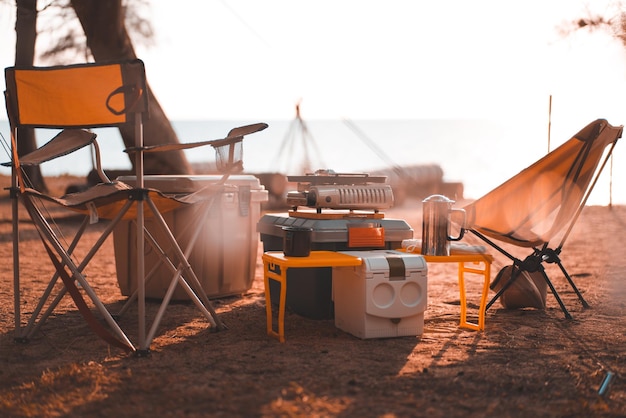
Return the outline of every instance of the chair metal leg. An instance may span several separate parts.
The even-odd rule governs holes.
[[[511,275],[509,279],[487,304],[484,311],[487,311],[504,293],[514,282],[518,278],[522,271],[519,267],[515,266]]]
[[[22,333],[22,338],[28,339],[38,330],[40,326],[44,324],[47,319],[54,310],[58,304],[66,294],[66,288],[61,289],[54,299],[49,305],[45,312],[39,316],[54,287],[60,277],[59,272],[55,272],[41,297],[36,307],[32,313],[29,320]],[[71,255],[83,234],[89,222],[87,217],[85,217],[67,250],[68,255]]]
[[[133,352],[134,347],[126,335],[115,321],[86,279],[82,272],[87,264],[91,260],[113,229],[114,224],[109,225],[101,235],[80,265],[76,265],[67,249],[61,243],[50,225],[30,199],[24,198],[24,206],[35,224],[45,247],[57,271],[39,303],[36,315],[32,317],[29,323],[29,329],[36,320],[38,315],[50,294],[55,281],[61,276],[65,285],[32,330],[28,329],[29,335],[42,324],[68,290],[68,282],[73,285],[72,280],[77,280],[96,308],[100,313],[115,335],[122,347]],[[84,300],[75,300],[79,309],[82,309],[78,303],[84,304]],[[72,251],[76,245],[77,239],[69,247]],[[80,298],[80,294],[74,288],[75,296]],[[124,213],[120,213],[116,219],[120,220]],[[70,270],[71,275],[67,275],[66,267]],[[84,316],[89,312],[81,312]],[[78,232],[84,232],[84,228]]]
[[[210,315],[214,321],[217,328],[221,330],[224,326],[214,310],[200,282],[188,261],[188,255],[183,252],[171,231],[162,216],[159,212],[152,200],[148,199],[147,202],[162,229],[162,231],[167,237],[177,257],[180,264],[182,264],[182,271],[186,280],[190,280],[193,286],[189,286],[188,292],[194,301],[193,293],[201,300],[200,304],[196,303],[199,307],[203,304],[205,309],[209,311]],[[189,254],[195,240],[194,238],[187,249]],[[178,277],[178,280],[182,280],[182,277]]]
[[[56,239],[52,231],[47,229],[50,227],[46,224],[42,226],[41,230],[50,246],[50,251],[54,250],[62,258],[57,268],[63,268],[63,265],[67,266],[72,273],[71,278],[78,281],[106,322],[119,339],[132,350],[133,346],[129,339],[112,317],[93,289],[87,281],[82,273],[84,266],[89,260],[86,259],[80,266],[76,266],[71,258],[64,250],[60,243]]]
[[[545,246],[541,250],[537,249],[523,261],[516,258],[478,232],[473,230],[468,230],[478,237],[512,260],[515,268],[509,280],[486,305],[485,312],[493,305],[512,284],[519,275],[522,270],[531,271],[541,271],[542,276],[547,284],[567,319],[573,319],[546,273],[542,263],[557,263],[570,284],[581,301],[583,307],[588,308],[589,306],[563,266],[558,256],[559,251],[550,249]]]
[[[137,230],[136,235],[136,252],[137,256],[136,269],[138,316],[138,334],[139,346],[138,350],[139,356],[146,356],[149,352],[149,343],[146,342],[146,308],[145,285],[145,274],[144,229],[145,225],[144,220],[144,203],[143,199],[138,199],[136,203],[136,226]]]
[[[35,326],[33,326],[35,321],[59,277],[59,273],[57,271],[52,278],[37,307],[31,316],[31,318],[25,330],[24,336],[28,337],[34,334],[38,328],[42,325],[67,292],[66,288],[61,289],[55,298],[48,307],[46,311],[39,319]],[[75,267],[80,276],[83,276],[82,272],[101,247],[105,241],[112,232],[116,225],[130,207],[131,203],[127,202],[118,215],[110,223],[97,240],[92,246],[90,250],[80,264]],[[83,221],[72,242],[67,249],[67,256],[70,257],[89,223],[89,217],[86,217]]]
[[[149,347],[155,335],[173,295],[177,285],[181,286],[191,300],[206,318],[213,329],[218,330],[226,328],[217,315],[197,276],[188,261],[190,255],[201,232],[199,228],[192,229],[192,234],[188,238],[184,253],[163,217],[154,203],[149,196],[142,201],[153,216],[154,224],[158,226],[161,234],[154,234],[144,226],[143,231],[144,241],[149,244],[159,259],[145,276],[143,282],[145,293],[145,286],[157,270],[164,267],[168,269],[172,274],[168,288],[155,315],[149,328],[141,341],[142,350],[149,353]],[[131,295],[116,316],[124,314],[133,303],[139,299],[139,282],[137,288]],[[195,215],[199,217],[206,216],[211,206],[213,199],[209,198]],[[180,234],[185,234],[189,228],[185,228]],[[156,237],[157,235],[161,237],[159,242]]]
[[[560,261],[557,264],[566,278],[572,288],[578,297],[584,309],[590,308],[590,306],[585,299],[566,270]]]
[[[16,341],[23,341],[21,320],[20,275],[19,242],[19,206],[18,197],[19,191],[16,186],[16,177],[14,171],[12,175],[12,186],[10,191],[12,214],[12,241],[13,263],[13,275],[14,309],[14,337]]]
[[[582,295],[572,279],[562,264],[559,255],[561,251],[561,245],[555,249],[545,248],[541,251],[542,261],[553,264],[557,264],[563,274],[581,302],[584,308],[588,308],[590,307]]]
[[[542,267],[540,270],[543,278],[557,301],[563,312],[566,319],[572,319],[571,315],[565,306],[558,293],[554,287],[552,283]]]
[[[161,247],[154,236],[144,227],[144,235],[147,241],[151,246],[153,251],[160,259],[158,263],[154,263],[150,270],[146,275],[145,282],[146,286],[150,282],[154,275],[156,273],[165,265],[167,265],[168,255]],[[137,301],[138,287],[132,293],[115,316],[120,317],[125,314],[132,304]]]
[[[187,293],[192,302],[196,305],[207,319],[212,327],[219,330],[225,328],[214,309],[199,280],[188,261],[188,257],[198,236],[200,231],[191,239],[184,253],[160,212],[148,195],[137,201],[137,214],[140,215],[136,221],[137,233],[137,248],[138,258],[137,263],[142,265],[137,267],[137,289],[130,297],[120,312],[120,314],[127,310],[131,302],[136,299],[138,304],[139,326],[139,353],[149,353],[149,348],[171,299],[177,284],[180,284]],[[145,240],[151,245],[160,259],[160,263],[164,264],[173,274],[169,287],[153,320],[149,330],[147,330],[145,300],[145,286],[148,278],[145,273],[145,260],[143,256],[144,252]],[[168,250],[173,252],[174,260],[168,255],[150,232],[146,230],[143,214],[144,210],[144,205],[149,209],[155,221],[169,245]]]

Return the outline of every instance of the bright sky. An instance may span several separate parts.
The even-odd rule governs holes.
[[[615,0],[533,0],[516,2],[495,0],[470,1],[464,0],[415,1],[329,0],[187,0],[177,2],[153,0],[151,12],[156,35],[156,46],[149,49],[138,47],[136,52],[146,63],[149,82],[170,119],[292,119],[295,103],[302,99],[302,114],[306,119],[487,118],[510,118],[517,120],[547,120],[549,95],[553,94],[553,126],[563,123],[568,136],[589,121],[601,116],[616,125],[625,122],[626,107],[622,99],[626,90],[626,48],[606,33],[580,31],[566,38],[559,35],[556,27],[585,15],[587,10],[611,17]],[[0,66],[11,66],[14,58],[14,9],[4,4],[0,5]],[[571,127],[564,120],[576,121]]]
[[[617,15],[618,0],[532,0],[520,1],[482,0],[315,0],[188,0],[180,1],[151,1],[150,15],[156,34],[154,48],[136,47],[137,55],[145,61],[150,85],[170,120],[214,120],[229,119],[252,122],[293,119],[295,104],[300,101],[304,119],[492,119],[519,134],[525,125],[534,126],[534,132],[547,132],[549,99],[552,95],[551,122],[553,144],[558,145],[591,121],[603,117],[614,125],[626,125],[626,47],[605,31],[576,31],[565,37],[557,29],[591,13],[609,18]],[[14,30],[15,9],[10,0],[0,0],[0,67],[13,66],[15,37]],[[616,147],[616,169],[626,170],[626,148]],[[626,190],[617,180],[626,177],[616,171],[615,190]]]
[[[624,105],[616,105],[626,89],[626,49],[607,34],[580,32],[566,39],[558,34],[556,26],[586,14],[586,2],[567,0],[533,0],[524,2],[480,1],[344,1],[326,0],[314,1],[186,1],[187,8],[180,7],[181,2],[154,2],[154,23],[157,30],[157,48],[143,53],[150,81],[169,115],[174,118],[292,118],[294,104],[301,98],[304,118],[443,118],[546,117],[549,94],[553,95],[554,111],[575,117],[586,110],[579,102],[580,97],[610,102],[618,116],[626,114]],[[610,10],[597,0],[594,11],[604,13]],[[187,67],[180,79],[173,80],[179,65]],[[591,111],[600,112],[606,103],[594,103]]]

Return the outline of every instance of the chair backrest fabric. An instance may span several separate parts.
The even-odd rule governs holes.
[[[144,65],[140,59],[120,62],[106,63],[95,63],[47,67],[10,67],[5,69],[7,109],[11,123],[15,127],[56,128],[82,128],[118,126],[132,121],[135,113],[146,113],[148,108]]]
[[[591,123],[562,145],[493,190],[464,208],[467,213],[466,228],[475,230],[494,239],[523,247],[534,247],[548,243],[572,221],[594,185],[594,177],[608,145],[615,144],[622,133],[622,127],[613,127],[603,118]]]

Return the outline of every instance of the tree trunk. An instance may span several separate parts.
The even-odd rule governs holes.
[[[37,15],[36,0],[17,0],[16,4],[17,8],[15,32],[16,33],[15,66],[32,66],[34,62],[35,44],[37,35],[36,26]],[[36,149],[37,147],[35,132],[34,128],[18,128],[18,136],[19,140],[17,144],[18,155],[22,156]],[[43,192],[47,192],[47,188],[39,166],[23,166],[25,174],[29,179],[33,187]]]
[[[87,45],[97,62],[137,58],[124,24],[124,10],[121,0],[71,0],[71,4],[76,13],[86,35]],[[149,102],[149,119],[144,122],[144,140],[146,145],[173,143],[179,143],[178,138],[170,122],[148,86],[147,91]],[[170,152],[146,154],[144,161],[144,170],[146,174],[190,174],[192,170],[182,150]],[[134,127],[130,124],[119,129],[125,145],[129,147],[134,146]]]

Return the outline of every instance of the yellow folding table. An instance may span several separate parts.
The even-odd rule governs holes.
[[[266,307],[267,334],[276,338],[281,342],[285,342],[284,326],[287,286],[287,269],[292,268],[358,266],[362,264],[361,258],[333,251],[312,251],[308,257],[293,257],[285,256],[283,252],[272,251],[264,253],[262,257],[264,264],[264,279]],[[490,281],[490,273],[493,256],[486,253],[460,253],[447,256],[423,256],[427,263],[458,263],[458,274],[461,312],[459,326],[466,329],[477,330],[484,330],[485,324],[485,313]],[[465,280],[465,273],[481,275],[484,279],[478,313],[478,323],[467,322],[467,302]],[[274,330],[272,306],[270,288],[270,279],[280,283],[280,290],[278,312],[277,331]],[[402,248],[397,251],[407,251]]]
[[[287,290],[287,269],[294,268],[331,267],[354,266],[358,266],[362,264],[361,258],[337,252],[329,251],[311,251],[309,256],[305,257],[301,257],[285,256],[283,252],[265,252],[262,257],[264,264],[264,279],[266,306],[267,324],[267,331],[268,335],[278,338],[280,342],[285,342],[284,329],[285,310]],[[274,280],[280,283],[280,294],[279,298],[277,331],[274,330],[270,286],[270,280]]]
[[[490,281],[490,273],[493,256],[486,253],[453,253],[448,256],[441,256],[423,255],[424,258],[427,263],[458,263],[458,275],[460,298],[460,305],[461,309],[459,327],[474,330],[484,330],[485,324],[485,313]],[[483,276],[484,280],[478,312],[478,323],[472,323],[467,321],[467,300],[465,288],[465,273],[471,273]],[[419,249],[412,252],[419,253]],[[404,248],[397,251],[406,251]]]

